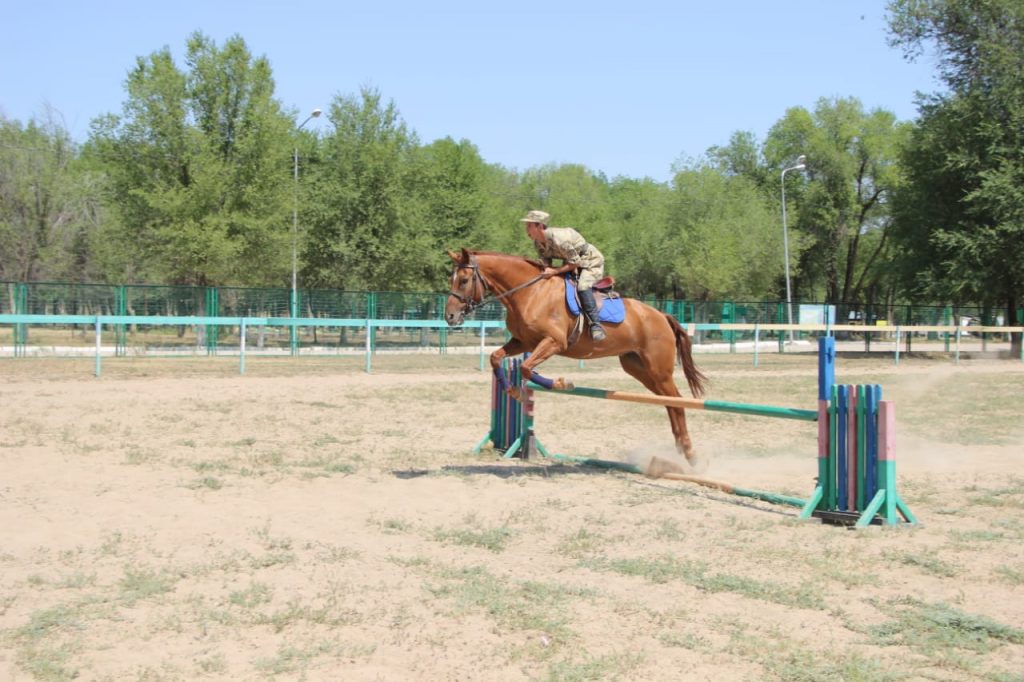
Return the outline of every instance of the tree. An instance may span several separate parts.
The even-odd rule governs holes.
[[[485,177],[485,165],[476,147],[466,140],[456,142],[449,137],[415,149],[412,155],[412,190],[409,203],[408,220],[414,230],[430,233],[433,243],[430,252],[433,261],[427,265],[427,279],[423,284],[428,288],[441,288],[451,265],[445,251],[478,243],[485,233],[480,222],[484,203],[483,188]]]
[[[890,43],[903,49],[908,59],[915,59],[927,45],[935,45],[940,56],[940,75],[949,92],[921,98],[921,117],[903,157],[907,168],[907,183],[897,199],[898,237],[903,271],[916,273],[916,289],[957,302],[974,301],[987,305],[1004,305],[1008,323],[1013,323],[1024,300],[1024,84],[1019,76],[1024,70],[1024,6],[1017,0],[898,0],[890,3]],[[1013,353],[1020,353],[1021,334],[1013,334]]]
[[[416,186],[413,158],[417,144],[416,136],[408,130],[394,102],[383,103],[380,91],[364,87],[358,96],[337,96],[330,105],[328,116],[335,130],[324,139],[324,160],[315,182],[310,201],[316,207],[309,219],[309,234],[304,251],[305,270],[311,285],[340,288],[360,288],[391,291],[421,287],[429,282],[436,287],[436,268],[442,255],[430,233],[409,222],[415,212],[408,198]]]
[[[747,298],[764,296],[771,288],[780,266],[782,236],[774,217],[775,213],[754,182],[744,176],[726,176],[705,163],[676,173],[667,211],[668,220],[657,249],[671,258],[670,282],[672,294],[685,298],[706,300],[714,298]]]
[[[807,237],[796,269],[804,283],[822,281],[826,300],[832,303],[851,303],[858,300],[885,245],[885,231],[890,222],[889,209],[890,197],[900,178],[896,161],[899,145],[909,131],[908,125],[897,122],[893,113],[880,109],[866,112],[857,98],[819,100],[813,114],[800,107],[791,109],[771,130],[765,145],[765,156],[776,169],[774,191],[781,195],[781,171],[802,154],[808,159],[803,183],[793,176],[787,177],[787,206],[795,217],[794,228]],[[872,247],[865,259],[862,250],[866,242]]]
[[[177,68],[168,48],[139,59],[126,80],[127,99],[121,116],[108,115],[94,121],[87,152],[106,169],[113,220],[105,230],[104,255],[109,277],[121,280],[156,280],[187,284],[212,285],[233,282],[260,284],[285,281],[289,268],[291,173],[288,132],[293,125],[273,96],[274,86],[268,60],[253,57],[241,37],[231,37],[222,48],[198,32],[188,40],[185,72]]]
[[[90,236],[95,229],[98,213],[98,192],[90,183],[90,177],[79,169],[76,159],[77,150],[65,128],[50,114],[42,122],[30,121],[26,126],[0,117],[0,280],[27,282],[45,280],[85,281],[91,269]]]

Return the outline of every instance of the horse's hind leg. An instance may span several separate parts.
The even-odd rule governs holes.
[[[672,375],[674,364],[670,365],[668,373],[660,372],[654,375],[648,365],[640,355],[634,352],[619,356],[620,364],[624,370],[643,384],[650,392],[661,396],[680,397],[680,393]],[[677,450],[686,457],[687,461],[694,466],[697,462],[697,455],[689,435],[687,427],[685,409],[676,407],[666,407]]]

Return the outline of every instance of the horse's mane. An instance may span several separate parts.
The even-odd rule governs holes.
[[[467,249],[468,253],[478,256],[490,256],[522,261],[531,265],[539,269],[543,269],[546,266],[539,260],[501,252],[480,250]]]

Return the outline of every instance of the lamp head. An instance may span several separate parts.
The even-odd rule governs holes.
[[[323,111],[319,108],[315,108],[311,113],[311,117],[315,118],[320,116],[322,112]],[[803,157],[800,158],[801,162],[802,162]]]
[[[807,157],[804,155],[799,155],[796,161],[795,169],[804,169],[806,166],[805,162]]]

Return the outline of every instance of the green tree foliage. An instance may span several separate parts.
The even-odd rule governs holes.
[[[77,161],[77,151],[66,130],[51,117],[40,123],[33,120],[24,126],[0,117],[0,280],[17,281],[54,280],[85,281],[91,272],[90,238],[102,214],[97,190],[91,183],[91,178]]]
[[[609,220],[614,232],[606,247],[602,245],[609,259],[608,272],[616,278],[620,290],[633,296],[654,296],[660,298],[674,298],[678,292],[663,244],[664,227],[668,224],[671,193],[667,186],[647,178],[638,180],[617,177],[609,186]]]
[[[893,113],[881,109],[865,112],[859,100],[851,97],[831,100],[820,99],[813,113],[799,107],[788,110],[783,118],[770,131],[763,150],[768,163],[776,169],[773,188],[781,197],[781,169],[789,167],[800,154],[805,155],[807,168],[803,174],[789,173],[786,178],[787,207],[791,217],[790,226],[803,235],[796,270],[797,291],[819,282],[823,285],[826,300],[834,303],[858,301],[866,287],[877,283],[884,273],[879,257],[886,245],[886,229],[890,222],[889,201],[900,177],[896,161],[900,143],[909,132],[909,125],[897,122]]]
[[[358,97],[339,96],[331,103],[328,116],[335,130],[324,139],[324,159],[311,200],[317,207],[310,219],[309,233],[304,252],[305,271],[312,286],[355,289],[402,290],[422,287],[435,276],[441,255],[430,231],[411,225],[412,218],[422,213],[409,198],[420,183],[415,161],[416,137],[406,126],[393,102],[384,103],[378,90],[363,87]]]
[[[1024,79],[1024,5],[1017,0],[901,0],[890,3],[891,40],[912,59],[933,44],[940,55],[940,74],[949,91],[922,99],[920,120],[903,155],[908,180],[897,199],[897,237],[906,280],[918,291],[957,302],[969,301],[1005,306],[1007,320],[1012,322],[1024,300]]]
[[[440,286],[451,265],[445,251],[484,241],[486,232],[481,223],[484,205],[483,187],[486,179],[486,166],[476,147],[466,140],[456,142],[449,137],[415,149],[413,156],[413,172],[414,184],[411,196],[408,225],[414,230],[430,233],[433,241],[430,251],[433,261],[425,265],[425,280],[418,286]]]
[[[115,217],[105,228],[104,261],[108,277],[123,281],[152,280],[201,285],[231,283],[263,284],[284,282],[290,261],[288,208],[291,195],[288,132],[292,124],[273,97],[274,86],[268,60],[253,57],[241,37],[233,37],[221,48],[198,32],[187,41],[186,71],[176,67],[168,48],[139,59],[126,80],[127,99],[121,116],[108,115],[94,122],[88,151],[105,169],[109,182],[110,205]]]
[[[668,220],[657,247],[670,266],[667,272],[672,293],[691,299],[754,298],[763,296],[771,287],[781,265],[782,239],[773,208],[753,181],[743,176],[726,176],[706,164],[676,173],[667,210]]]

